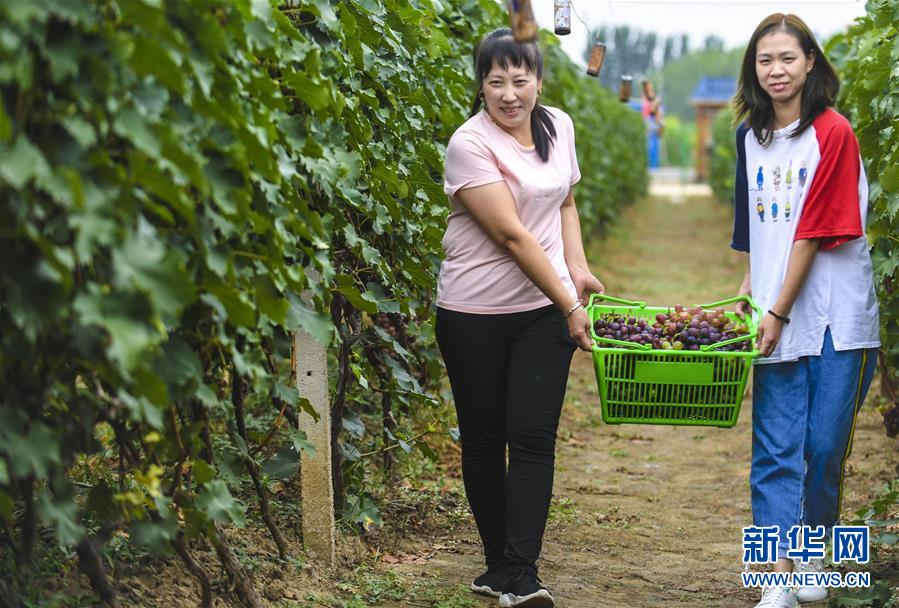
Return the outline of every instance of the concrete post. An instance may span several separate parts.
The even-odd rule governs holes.
[[[295,366],[295,375],[300,398],[307,398],[319,416],[317,422],[309,415],[299,411],[299,426],[315,449],[315,456],[310,458],[303,450],[300,462],[301,473],[300,477],[303,539],[306,550],[318,561],[333,567],[335,560],[335,530],[331,443],[331,420],[329,406],[327,366],[327,350],[312,335],[299,328],[294,332]],[[309,301],[309,294],[305,293],[304,300]]]

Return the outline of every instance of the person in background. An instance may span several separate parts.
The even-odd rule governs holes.
[[[475,58],[477,95],[471,117],[452,135],[445,153],[445,189],[452,206],[443,243],[446,255],[439,272],[436,335],[449,377],[459,422],[465,491],[483,544],[487,570],[471,584],[472,591],[498,597],[501,606],[553,607],[553,597],[536,574],[552,491],[555,441],[572,356],[576,347],[591,349],[589,320],[583,306],[590,293],[604,290],[587,265],[572,187],[580,178],[575,149],[573,122],[565,112],[538,103],[544,86],[542,54],[535,43],[517,43],[508,28],[489,33],[479,44]]]
[[[735,187],[735,219],[732,247],[748,253],[748,267],[739,293],[750,294],[766,312],[758,327],[758,346],[761,356],[754,367],[752,459],[750,481],[754,525],[780,527],[775,572],[822,570],[823,560],[791,560],[788,531],[797,524],[824,528],[828,534],[839,521],[844,467],[851,450],[855,417],[864,400],[873,374],[879,338],[878,307],[873,284],[872,266],[864,230],[867,212],[867,184],[857,141],[848,121],[832,108],[839,89],[838,77],[805,23],[798,16],[776,13],[761,21],[749,40],[735,100],[737,120],[742,120],[736,135],[738,157]],[[827,588],[774,586],[764,589],[757,608],[793,608],[798,602],[822,600]],[[778,191],[779,167],[799,166],[799,187]],[[776,222],[778,200],[789,211],[788,221]],[[757,205],[769,208],[771,220],[767,223]],[[773,181],[774,189],[762,189],[766,177]]]
[[[663,112],[661,100],[656,94],[651,82],[644,79],[642,83],[642,91],[640,108],[647,127],[647,142],[648,168],[653,169],[661,166],[661,143],[664,127]]]

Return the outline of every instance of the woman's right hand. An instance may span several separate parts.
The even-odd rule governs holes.
[[[592,351],[592,339],[590,331],[590,322],[585,308],[580,307],[567,317],[568,330],[571,337],[576,343],[579,348],[585,351]]]
[[[751,315],[751,308],[748,302],[744,301],[738,301],[735,306],[735,312],[740,319],[745,319],[747,315]],[[741,293],[740,295],[752,295],[748,293],[745,294]]]

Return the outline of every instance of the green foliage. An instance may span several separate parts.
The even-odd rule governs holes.
[[[437,403],[442,370],[430,320],[447,205],[441,184],[444,143],[465,119],[473,91],[469,53],[478,37],[507,19],[493,0],[351,0],[337,4],[315,0],[278,12],[269,0],[152,1],[148,0],[39,0],[0,4],[0,380],[0,518],[33,539],[33,516],[53,525],[60,545],[80,543],[88,534],[103,542],[115,530],[127,530],[134,544],[163,553],[177,536],[215,538],[217,524],[242,525],[257,477],[289,478],[307,441],[282,422],[306,415],[290,374],[291,331],[303,328],[332,348],[335,419],[344,423],[338,453],[354,463],[392,447],[434,458],[425,436],[447,427]],[[626,112],[552,45],[547,54],[548,101],[571,112],[577,125],[583,181],[578,193],[585,230],[612,216],[615,206],[646,190],[645,164],[639,118]],[[378,510],[364,497],[365,472],[348,479],[349,519],[376,523]]]
[[[875,579],[871,587],[856,589],[840,589],[835,591],[828,603],[829,608],[895,608],[897,604],[897,599],[889,585],[885,581]]]
[[[827,45],[827,53],[833,57],[842,81],[839,107],[849,115],[858,137],[870,187],[868,237],[872,245],[872,260],[880,303],[883,374],[884,383],[895,391],[899,377],[899,127],[899,72],[895,68],[899,60],[899,37],[896,32],[899,21],[899,0],[873,0],[867,3],[866,12],[846,33],[834,37]],[[888,404],[885,416],[888,432],[894,437],[899,431],[899,393],[893,393],[894,403]]]
[[[695,156],[697,133],[696,120],[684,121],[674,114],[664,118],[664,130],[662,136],[662,143],[664,152],[663,164],[676,167],[691,167],[695,165]]]
[[[876,497],[869,506],[857,511],[855,525],[866,525],[870,527],[872,544],[876,547],[898,544],[899,538],[892,530],[899,522],[899,478],[885,485],[878,490]]]
[[[737,162],[735,128],[733,124],[734,116],[732,105],[728,105],[716,115],[712,127],[713,148],[710,158],[710,184],[716,199],[733,206],[734,198],[734,181]]]
[[[366,607],[380,604],[386,601],[407,602],[412,599],[435,608],[474,608],[480,604],[472,595],[469,588],[461,586],[447,588],[440,585],[441,579],[436,576],[423,578],[413,573],[402,574],[386,569],[377,569],[367,564],[362,564],[351,579],[337,582],[334,587],[342,595],[350,597],[350,603],[346,604],[347,608]]]

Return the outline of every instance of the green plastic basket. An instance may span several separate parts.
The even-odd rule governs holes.
[[[697,351],[677,350],[654,350],[650,346],[597,336],[592,326],[601,314],[610,313],[655,321],[656,314],[669,312],[672,307],[648,307],[645,302],[629,301],[601,294],[592,294],[587,308],[593,341],[593,359],[601,403],[603,421],[612,424],[628,423],[730,427],[736,424],[752,360],[759,354],[755,348],[749,352],[718,351],[721,346],[744,340],[754,341],[762,312],[749,296],[740,296],[700,306],[706,310],[745,300],[754,313],[745,319],[750,331],[746,336],[703,346]],[[737,320],[735,312],[725,312],[728,319]],[[604,343],[617,344],[624,348],[604,347]]]

